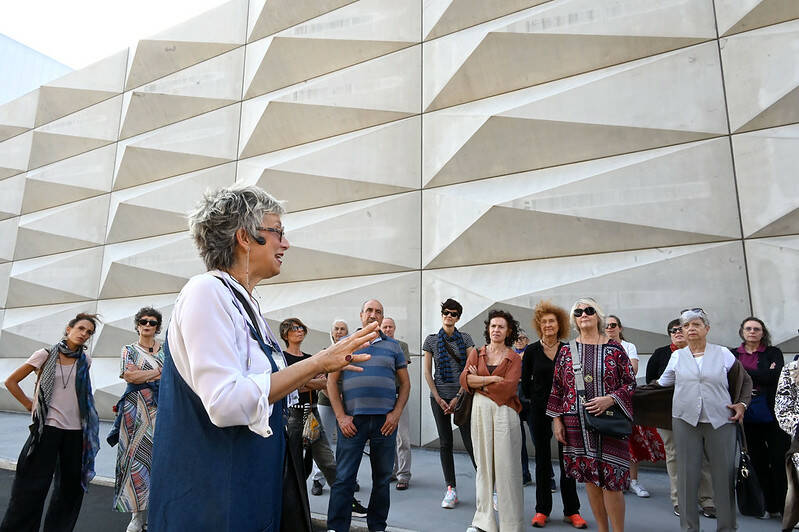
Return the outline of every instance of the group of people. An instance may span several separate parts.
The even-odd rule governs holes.
[[[344,319],[332,323],[331,345],[313,355],[301,351],[308,328],[299,317],[283,320],[276,336],[263,317],[253,289],[260,282],[278,274],[289,243],[284,234],[281,203],[256,186],[227,188],[208,193],[190,217],[190,230],[208,271],[191,279],[178,296],[163,344],[157,339],[163,316],[150,306],[135,315],[138,341],[121,349],[120,376],[128,385],[116,408],[117,418],[107,441],[118,446],[113,508],[133,514],[127,531],[215,530],[312,530],[306,480],[313,475],[312,495],[330,485],[327,527],[337,532],[349,531],[352,515],[365,516],[370,530],[385,530],[390,504],[390,480],[402,491],[410,485],[408,346],[393,338],[396,325],[376,298],[362,303],[359,328],[351,333]],[[799,361],[786,366],[761,319],[749,317],[740,325],[741,345],[730,349],[706,342],[711,322],[702,308],[686,308],[666,327],[672,342],[654,352],[646,367],[646,381],[658,389],[673,387],[673,400],[645,406],[669,422],[659,429],[633,424],[638,354],[624,336],[620,317],[606,314],[595,299],[579,298],[568,312],[545,300],[536,305],[531,325],[539,339],[531,344],[509,311],[489,310],[480,347],[455,325],[463,315],[463,305],[451,298],[441,303],[441,329],[425,338],[422,349],[446,492],[440,506],[449,510],[458,504],[454,457],[453,419],[475,469],[476,507],[469,532],[525,529],[523,486],[531,481],[523,441],[526,422],[535,448],[536,504],[531,526],[544,528],[552,516],[554,481],[550,440],[556,439],[564,520],[576,528],[586,528],[575,483],[583,482],[598,530],[625,530],[625,489],[645,498],[649,494],[637,479],[637,462],[666,460],[674,509],[683,530],[699,531],[699,511],[717,519],[718,531],[737,528],[734,493],[737,428],[740,422],[768,503],[764,519],[783,513],[783,529],[791,529],[799,518],[799,439]],[[73,530],[94,466],[100,429],[89,377],[91,358],[85,346],[97,328],[98,315],[79,314],[67,324],[61,342],[36,352],[6,380],[6,388],[32,415],[31,433],[20,454],[11,497],[0,531],[38,530],[53,475],[55,482],[44,530]],[[358,469],[368,443],[372,485],[367,508],[355,499]],[[619,433],[603,429],[597,420],[610,416],[629,428]],[[18,384],[33,371],[37,376],[34,398],[29,398]]]

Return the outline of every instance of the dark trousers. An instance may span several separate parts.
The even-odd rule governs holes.
[[[44,431],[32,455],[28,457],[28,451],[34,435],[29,436],[19,456],[10,499],[6,513],[0,528],[1,532],[39,532],[44,503],[55,473],[55,481],[53,492],[45,519],[44,532],[69,532],[73,530],[79,515],[84,492],[81,483],[82,451],[83,439],[81,430],[65,430],[45,425]]]
[[[553,436],[552,425],[552,418],[546,415],[546,408],[531,406],[528,423],[532,430],[532,434],[536,451],[535,469],[536,479],[536,513],[542,513],[549,516],[552,510],[552,493],[550,487],[550,480],[552,476],[551,451],[550,443]],[[558,443],[558,459],[560,471],[560,490],[564,511],[564,515],[568,516],[579,513],[580,503],[576,489],[576,481],[566,475],[563,464],[563,451],[562,444]]]
[[[790,445],[790,437],[780,429],[776,421],[768,423],[743,423],[749,452],[756,473],[764,494],[767,511],[774,513],[783,512],[787,489],[787,481],[785,469],[785,455]]]
[[[521,455],[522,477],[525,483],[531,480],[531,476],[529,466],[529,457],[526,442],[526,434],[524,426],[525,422],[529,419],[529,407],[523,409],[519,416],[522,439]]]
[[[447,485],[456,488],[456,481],[453,450],[453,435],[451,418],[451,414],[445,414],[433,397],[430,397],[431,406],[439,437],[439,447],[440,459],[445,481]],[[474,457],[473,447],[471,437],[471,430],[469,425],[465,425],[460,427],[460,433],[465,447],[476,470],[477,467]]]
[[[386,415],[355,415],[352,420],[358,432],[351,438],[344,437],[339,427],[336,454],[337,469],[335,481],[331,488],[328,511],[327,528],[336,532],[346,532],[350,530],[353,498],[358,471],[366,441],[370,442],[370,461],[372,472],[372,489],[368,506],[367,523],[369,531],[380,531],[385,530],[390,507],[390,478],[393,467],[396,442],[396,430],[388,436],[383,435],[380,431],[386,419]]]

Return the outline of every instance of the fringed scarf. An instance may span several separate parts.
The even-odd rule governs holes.
[[[81,346],[75,351],[70,350],[63,340],[50,349],[48,358],[42,366],[37,387],[37,400],[36,409],[33,414],[32,430],[36,435],[35,440],[28,450],[28,457],[33,454],[42,436],[55,383],[56,367],[59,357],[59,353],[76,360],[75,392],[77,396],[83,434],[81,486],[87,492],[89,482],[95,477],[94,464],[95,457],[99,449],[99,418],[95,408],[89,373],[89,367],[84,350],[86,346]]]
[[[441,328],[437,336],[437,346],[439,357],[439,364],[437,368],[437,377],[439,372],[441,373],[440,378],[442,382],[451,382],[458,379],[465,365],[467,358],[466,353],[467,349],[461,333],[455,328],[452,337],[447,336],[443,328]],[[455,343],[458,349],[459,356],[454,357],[457,367],[454,372],[451,364],[441,364],[445,356],[449,359],[446,342]]]

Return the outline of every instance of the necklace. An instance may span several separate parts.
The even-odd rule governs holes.
[[[67,387],[68,382],[71,378],[72,373],[77,362],[71,364],[71,367],[66,379],[65,380],[63,370],[63,366],[64,365],[59,362],[58,366],[59,364],[62,380],[62,384],[64,391]]]
[[[137,343],[141,348],[146,349],[150,352],[148,353],[152,353],[154,352],[154,348],[156,344],[156,342],[154,339],[153,344],[153,345],[148,347],[141,344],[142,343],[137,341]]]
[[[545,347],[549,349],[551,349],[558,345],[557,339],[553,344],[547,344],[542,338],[541,340],[541,344]]]

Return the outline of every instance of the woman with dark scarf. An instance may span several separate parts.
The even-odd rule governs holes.
[[[55,473],[55,484],[45,520],[44,530],[73,531],[80,511],[83,495],[94,475],[94,459],[99,447],[98,429],[99,422],[94,403],[89,372],[91,358],[85,350],[85,344],[95,332],[97,315],[81,313],[69,321],[62,340],[50,348],[38,350],[5,381],[6,388],[32,415],[31,433],[23,447],[19,457],[8,508],[0,528],[2,532],[39,530],[45,500]],[[18,385],[32,372],[36,372],[37,378],[34,399],[29,398]]]
[[[453,299],[448,299],[441,304],[442,326],[438,333],[427,336],[423,345],[425,379],[431,392],[430,401],[439,437],[440,458],[447,490],[441,504],[442,508],[451,509],[458,503],[453,452],[453,436],[451,419],[457,400],[457,395],[461,389],[459,379],[469,355],[475,352],[474,343],[471,337],[455,328],[455,323],[459,320],[463,310],[461,304]],[[470,425],[459,426],[462,440],[475,468]],[[431,370],[435,361],[435,377]]]
[[[114,427],[106,440],[112,446],[119,443],[115,471],[114,510],[121,512],[131,512],[133,516],[125,532],[140,532],[146,528],[146,513],[149,496],[152,448],[157,413],[159,385],[164,358],[163,345],[154,337],[161,331],[162,315],[157,309],[146,306],[137,312],[134,318],[135,328],[139,335],[137,342],[122,347],[119,377],[127,382],[127,387],[115,409],[117,415]]]

